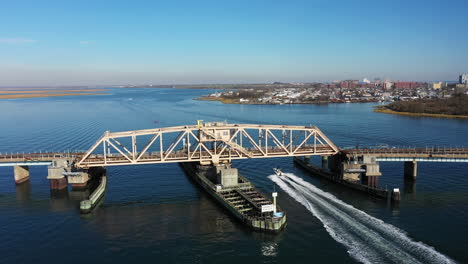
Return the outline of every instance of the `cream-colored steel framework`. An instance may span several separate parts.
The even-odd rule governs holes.
[[[78,161],[75,166],[85,168],[89,167],[180,162],[199,162],[203,164],[217,164],[227,162],[236,159],[323,155],[334,155],[340,150],[315,126],[296,126],[218,123],[203,123],[199,121],[197,125],[182,126],[141,130],[111,133],[107,131]],[[143,142],[145,143],[140,150],[136,147]]]

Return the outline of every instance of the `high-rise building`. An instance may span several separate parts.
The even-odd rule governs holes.
[[[459,76],[459,83],[462,84],[468,84],[468,74],[463,74]]]

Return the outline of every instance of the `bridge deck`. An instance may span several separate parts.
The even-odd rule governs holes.
[[[305,147],[291,155],[280,148],[269,148],[266,154],[254,149],[248,149],[251,153],[251,158],[239,152],[224,153],[218,156],[220,161],[224,160],[228,161],[236,159],[259,158],[266,158],[283,157],[294,156],[317,155],[330,155],[335,153],[333,149],[329,147],[319,147],[315,148]],[[187,151],[179,151],[170,153],[166,156],[156,153],[144,154],[138,161],[133,163],[143,164],[162,163],[181,162],[204,161],[211,161],[212,159],[211,152],[205,151],[191,153],[187,153]],[[105,160],[102,155],[91,155],[83,164],[90,167],[94,166],[127,165],[130,161],[125,156],[119,155],[106,156]]]
[[[328,146],[303,146],[291,155],[282,148],[277,147],[263,148],[263,152],[253,148],[245,149],[251,153],[251,157],[248,157],[242,153],[238,152],[225,152],[218,157],[221,160],[255,158],[267,158],[310,155],[315,153],[315,155],[328,155],[335,154],[334,149]],[[38,153],[16,154],[6,154],[0,155],[0,164],[8,164],[10,167],[14,163],[23,163],[20,165],[48,165],[52,161],[58,159],[68,159],[72,161],[79,161],[86,153],[72,153],[58,152],[56,153]],[[182,162],[203,161],[203,160],[210,161],[213,157],[209,154],[214,152],[214,150],[189,153],[185,149],[168,153],[163,152],[135,153],[137,157],[142,154],[137,164],[144,164]],[[93,154],[88,157],[84,165],[88,167],[126,165],[137,163],[128,160],[123,154],[107,154],[105,158],[103,154]],[[298,146],[291,146],[294,149]]]
[[[392,149],[394,148],[386,149],[359,149],[343,150],[342,152],[348,156],[363,155],[369,155],[378,158],[413,158],[430,159],[434,158],[445,159],[468,159],[468,148],[439,148],[435,147],[433,148],[424,148]]]

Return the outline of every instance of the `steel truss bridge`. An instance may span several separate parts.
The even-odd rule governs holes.
[[[283,157],[323,155],[335,155],[339,150],[325,135],[321,130],[314,126],[296,126],[274,125],[244,124],[210,123],[203,123],[199,121],[197,125],[169,127],[111,133],[107,131],[78,159],[74,166],[84,168],[106,166],[165,163],[178,162],[199,162],[203,164],[218,164],[237,159]]]

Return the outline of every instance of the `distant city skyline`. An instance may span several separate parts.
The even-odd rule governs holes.
[[[466,16],[467,2],[459,0],[439,1],[358,1],[235,1],[231,2],[213,1],[86,1],[72,2],[52,0],[48,1],[14,1],[2,3],[0,14],[0,59],[0,86],[26,86],[172,84],[252,83],[287,82],[329,82],[335,80],[377,78],[404,81],[456,81],[460,75],[468,72],[468,36],[464,33],[468,27]]]

